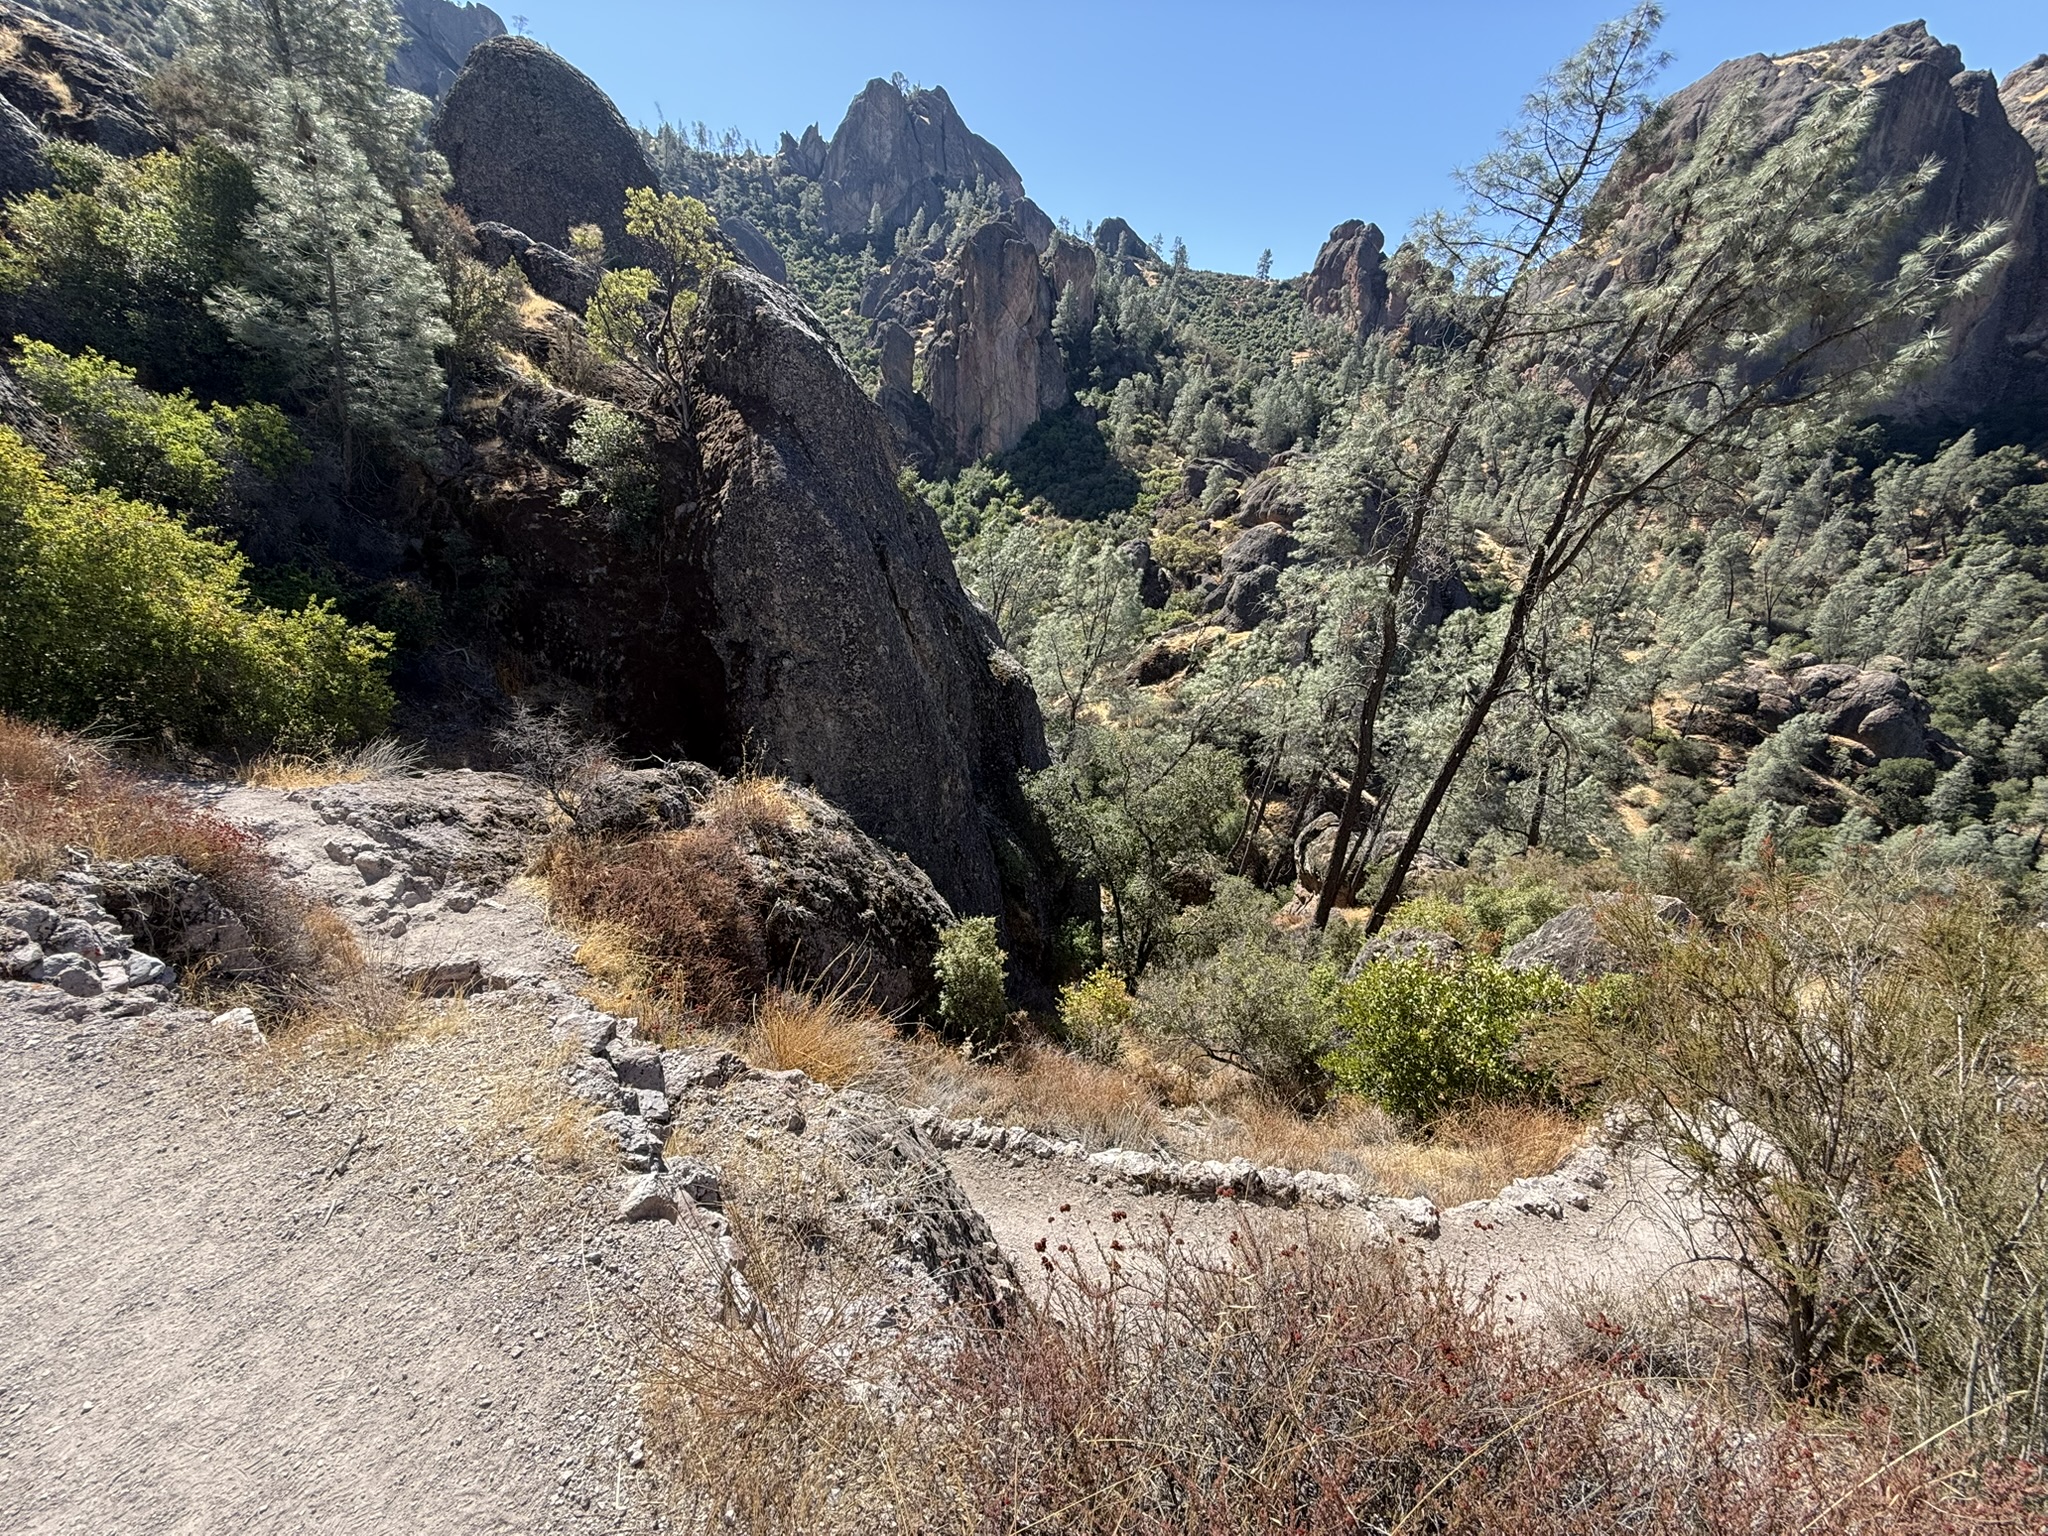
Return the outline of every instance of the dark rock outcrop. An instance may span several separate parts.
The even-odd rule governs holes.
[[[2038,157],[2048,160],[2048,54],[2043,54],[2008,75],[1999,88],[1999,96],[2010,124],[2029,141]]]
[[[47,140],[35,124],[10,102],[0,98],[0,198],[9,198],[49,187],[55,179],[44,153]]]
[[[786,286],[790,280],[786,263],[781,254],[760,229],[750,220],[741,215],[726,215],[719,219],[720,232],[746,262],[764,275]]]
[[[495,11],[480,3],[457,3],[453,0],[397,0],[394,9],[401,28],[401,42],[386,71],[390,83],[438,101],[460,72],[472,50],[483,41],[506,34],[505,24]]]
[[[1284,468],[1268,469],[1249,481],[1237,495],[1236,519],[1240,526],[1248,529],[1263,524],[1274,524],[1290,530],[1307,511],[1305,492],[1295,477]]]
[[[1889,261],[1940,228],[1971,231],[1996,223],[2008,229],[2007,259],[1988,281],[1954,299],[1938,319],[1947,337],[1945,358],[1933,371],[1884,405],[1882,413],[1915,422],[1938,423],[1978,417],[1988,408],[2020,403],[2048,389],[2048,197],[2041,189],[2035,150],[2009,120],[1995,81],[1986,73],[1965,70],[1960,53],[1914,21],[1866,39],[1852,39],[1776,58],[1758,55],[1727,62],[1665,102],[1657,130],[1638,141],[1602,190],[1597,217],[1611,221],[1609,243],[1623,252],[1619,270],[1626,281],[1632,199],[1689,152],[1718,108],[1742,91],[1755,92],[1760,142],[1773,145],[1790,135],[1820,98],[1845,86],[1869,93],[1876,112],[1856,172],[1865,180],[1903,176],[1932,160],[1941,168],[1913,219],[1899,232]]]
[[[1381,328],[1389,314],[1389,286],[1384,267],[1384,235],[1377,225],[1353,219],[1336,227],[1320,250],[1305,285],[1304,302],[1310,313],[1339,323],[1355,335],[1365,335]]]
[[[946,289],[925,353],[926,397],[944,442],[959,462],[966,463],[1013,448],[1041,415],[1064,404],[1069,397],[1065,366],[1051,331],[1056,304],[1051,280],[1042,272],[1037,252],[1012,224],[999,222],[982,226],[966,241],[952,259],[952,281]]]
[[[1057,302],[1071,302],[1077,328],[1083,336],[1093,329],[1098,313],[1096,290],[1099,260],[1092,246],[1056,231],[1045,251],[1044,264],[1053,285]]]
[[[1268,613],[1283,569],[1292,562],[1298,546],[1291,534],[1277,524],[1263,523],[1239,535],[1223,552],[1221,569],[1210,602],[1210,610],[1220,612],[1227,627],[1234,631],[1252,630]]]
[[[595,293],[602,275],[600,271],[566,252],[532,239],[523,232],[500,223],[486,222],[475,226],[481,260],[495,268],[515,261],[537,294],[569,309],[581,312]]]
[[[1126,270],[1138,263],[1156,263],[1159,259],[1156,253],[1124,219],[1114,216],[1102,221],[1096,228],[1093,242],[1096,250],[1119,270]]]
[[[591,80],[544,46],[527,38],[500,36],[479,43],[449,91],[431,131],[435,147],[446,157],[453,177],[455,198],[475,221],[503,223],[553,247],[566,246],[573,226],[596,223],[614,249],[631,250],[622,223],[626,191],[659,184],[639,139],[608,98]]]
[[[1162,609],[1170,593],[1170,581],[1168,575],[1155,559],[1150,541],[1139,537],[1119,546],[1119,553],[1129,561],[1139,575],[1139,593],[1141,602],[1147,609]]]
[[[1831,735],[1855,740],[1880,758],[1925,758],[1931,755],[1927,723],[1930,707],[1901,677],[1883,671],[1867,671],[1845,664],[1823,664],[1802,669],[1790,678],[1790,689],[1805,711],[1821,718]]]
[[[141,95],[144,74],[124,53],[100,39],[50,19],[25,6],[0,0],[0,98],[13,106],[40,134],[92,145],[122,156],[138,156],[163,147],[169,141],[161,124]],[[16,152],[25,146],[18,123],[9,125]]]
[[[1002,152],[969,130],[942,87],[907,92],[876,78],[855,98],[815,171],[803,171],[823,183],[825,226],[836,237],[907,228],[921,212],[930,220],[943,212],[946,193],[986,184],[1009,208],[1024,197],[1022,180]],[[794,145],[784,134],[784,151],[799,170],[814,157],[806,141]]]
[[[934,514],[902,496],[885,424],[817,322],[793,295],[742,269],[714,276],[704,297],[704,560],[708,576],[707,638],[722,671],[729,712],[764,765],[818,789],[868,832],[914,858],[959,912],[1002,912],[997,843],[1015,807],[1017,773],[1047,761],[1038,709],[1023,671],[1003,650],[994,626],[962,590]]]
[[[783,175],[799,175],[815,180],[822,178],[829,147],[814,123],[805,128],[801,141],[786,132],[781,133],[777,156],[777,173]]]

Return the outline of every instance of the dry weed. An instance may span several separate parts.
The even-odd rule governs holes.
[[[992,1062],[973,1061],[939,1039],[921,1034],[903,1043],[911,1081],[909,1096],[915,1103],[935,1105],[951,1117],[981,1117],[993,1123],[1023,1125],[1041,1134],[1101,1146],[1148,1147],[1163,1144],[1168,1130],[1160,1102],[1128,1062],[1112,1065],[1089,1060],[1052,1046],[1028,1043]]]
[[[542,865],[553,912],[583,931],[583,959],[615,992],[615,1001],[657,1035],[670,1038],[695,1023],[735,1024],[745,1017],[747,1003],[767,985],[766,947],[756,907],[753,877],[729,828],[700,824],[622,847],[565,836],[553,843]]]
[[[416,768],[422,759],[418,747],[381,737],[343,753],[326,755],[272,754],[256,758],[242,767],[241,779],[251,786],[286,790],[322,787],[334,784],[368,782],[389,778]]]
[[[863,1083],[872,1078],[885,1063],[887,1043],[892,1031],[886,1019],[845,990],[814,993],[775,988],[756,1000],[754,1021],[743,1046],[749,1060],[774,1070],[800,1070],[836,1089]]]
[[[714,825],[740,830],[757,837],[803,825],[804,812],[780,778],[749,772],[723,783],[699,808],[700,817]]]

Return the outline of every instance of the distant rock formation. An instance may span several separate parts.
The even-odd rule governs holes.
[[[1139,263],[1156,263],[1159,259],[1157,254],[1124,219],[1113,216],[1102,221],[1095,229],[1094,248],[1118,270],[1126,270]]]
[[[432,127],[433,143],[449,162],[456,199],[474,220],[506,224],[549,246],[567,247],[572,226],[598,224],[615,250],[631,250],[622,221],[626,191],[659,184],[639,139],[604,92],[577,69],[540,44],[523,37],[499,36],[478,43],[451,87]]]
[[[1886,414],[1931,424],[1967,418],[2031,397],[2048,385],[2048,198],[2041,189],[2035,148],[2012,123],[1992,75],[1964,69],[1961,54],[1914,21],[1866,39],[1852,39],[1776,58],[1758,55],[1727,62],[1665,102],[1660,128],[1636,145],[1599,196],[1614,221],[1612,239],[1626,247],[1630,203],[1640,191],[1687,154],[1718,107],[1741,90],[1756,92],[1764,144],[1787,138],[1821,96],[1846,84],[1874,96],[1876,115],[1863,150],[1860,171],[1872,177],[1905,175],[1929,159],[1942,167],[1916,218],[1899,236],[1899,252],[1944,226],[1968,231],[1998,222],[2009,230],[2008,257],[1989,283],[1956,299],[1939,318],[1948,338],[1946,361],[1885,408]],[[2039,109],[2024,70],[2013,94],[2029,114]]]
[[[145,75],[123,52],[105,42],[9,0],[0,0],[0,97],[19,114],[0,123],[0,173],[12,178],[11,193],[44,183],[36,166],[44,137],[55,137],[95,146],[120,156],[137,156],[164,147],[169,137],[140,92]]]
[[[743,259],[763,274],[784,285],[790,281],[786,263],[782,255],[757,226],[743,215],[732,214],[719,219],[720,231]]]
[[[1353,219],[1336,227],[1320,250],[1305,286],[1304,303],[1310,313],[1339,323],[1355,335],[1363,336],[1381,328],[1389,316],[1389,287],[1384,268],[1384,236],[1377,225]]]
[[[829,144],[811,126],[800,141],[783,134],[778,159],[784,174],[801,174],[822,182],[826,231],[840,237],[907,228],[921,212],[929,221],[943,213],[946,194],[985,185],[1008,209],[1024,197],[1022,179],[1001,151],[969,130],[942,87],[905,92],[886,80],[875,79],[855,98]]]
[[[926,396],[944,441],[961,463],[1010,450],[1043,414],[1067,402],[1069,394],[1064,363],[1051,331],[1056,302],[1053,284],[1041,269],[1038,253],[1014,225],[1001,222],[985,225],[964,242],[951,260],[952,280],[946,289],[925,351]]]
[[[2048,54],[2044,54],[2008,75],[1998,90],[2005,112],[2011,124],[2027,138],[2039,158],[2048,159]]]
[[[481,3],[456,3],[452,0],[398,0],[394,8],[403,37],[386,73],[390,83],[439,101],[461,71],[472,49],[485,40],[506,35],[506,27],[496,12]]]

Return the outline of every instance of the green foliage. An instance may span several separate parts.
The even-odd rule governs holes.
[[[1513,945],[1565,910],[1569,903],[1563,892],[1541,876],[1522,875],[1506,886],[1484,884],[1473,886],[1463,895],[1463,905],[1475,930],[1480,934],[1498,935],[1497,943],[1502,949]]]
[[[1148,974],[1140,993],[1141,1017],[1147,1029],[1168,1038],[1186,1041],[1214,1060],[1246,1072],[1280,1103],[1303,1111],[1316,1107],[1327,1090],[1330,1075],[1321,1062],[1331,1043],[1339,982],[1333,966],[1309,963],[1297,948],[1262,919],[1231,934],[1212,952],[1178,961]]]
[[[48,475],[38,454],[10,431],[0,428],[0,706],[43,721],[76,727],[98,724],[171,735],[187,743],[311,750],[373,735],[381,728],[393,700],[382,669],[390,636],[347,623],[330,605],[311,601],[299,612],[283,612],[253,605],[243,582],[246,561],[232,548],[199,535],[158,508],[104,491],[75,491]]]
[[[940,933],[935,968],[939,986],[939,1018],[948,1031],[977,1049],[988,1050],[1000,1043],[1006,1030],[1005,953],[1000,947],[996,920],[991,917],[970,917],[948,927]]]
[[[1879,763],[1863,777],[1859,787],[1871,800],[1882,823],[1890,830],[1917,824],[1926,819],[1925,797],[1935,786],[1937,771],[1932,763],[1923,759],[1888,759]]]
[[[586,309],[585,324],[593,346],[601,356],[616,362],[627,362],[640,357],[654,304],[657,280],[653,272],[644,268],[628,268],[606,272]]]
[[[1027,791],[1047,822],[1061,853],[1075,873],[1100,885],[1107,908],[1107,947],[1110,963],[1129,981],[1136,982],[1166,942],[1187,897],[1204,886],[1235,836],[1233,817],[1240,805],[1237,764],[1224,752],[1199,744],[1177,743],[1161,733],[1086,727],[1077,732],[1060,762],[1028,780]]]
[[[586,494],[594,494],[610,514],[615,527],[643,527],[660,513],[660,471],[653,440],[642,422],[627,412],[603,401],[593,401],[579,418],[570,435],[569,456],[586,470],[587,490],[575,489],[563,493],[564,505],[577,505]]]
[[[1383,959],[1367,964],[1343,990],[1339,1006],[1341,1043],[1323,1059],[1341,1089],[1367,1095],[1395,1114],[1420,1124],[1473,1102],[1527,1097],[1541,1086],[1519,1061],[1523,1025],[1532,1015],[1556,1009],[1570,997],[1570,987],[1549,971],[1514,972],[1482,956],[1443,970],[1419,959]]]
[[[1135,1018],[1135,1005],[1121,976],[1107,966],[1101,966],[1083,979],[1061,988],[1058,1006],[1061,1036],[1069,1046],[1085,1056],[1099,1061],[1114,1061],[1121,1053],[1123,1041]]]
[[[267,405],[201,407],[187,391],[165,396],[141,388],[132,370],[90,351],[72,358],[46,343],[17,337],[22,354],[16,371],[39,405],[62,423],[79,456],[57,473],[77,490],[101,486],[187,514],[205,513],[218,505],[236,469],[245,468],[274,479],[303,461],[305,454],[283,413]]]
[[[1059,516],[1079,520],[1098,520],[1135,507],[1139,491],[1138,478],[1113,455],[1099,428],[1074,406],[1041,417],[1027,432],[1017,447],[994,462],[998,472],[1007,475],[1024,497],[1040,499]]]
[[[2040,1060],[2048,1034],[2044,938],[1981,883],[1965,882],[1952,900],[1894,897],[1873,869],[1855,881],[1775,879],[1720,932],[1650,947],[1635,958],[1649,973],[1648,993],[1628,1025],[1599,1041],[1625,1093],[1650,1109],[1650,1128],[1714,1224],[1714,1245],[1753,1281],[1760,1340],[1792,1393],[1825,1400],[1874,1375],[1927,1432],[1982,1434],[2030,1456],[2048,1446],[2048,1407],[2037,1387],[2048,1374],[2048,1231],[2040,1223],[2048,1133],[2039,1102]]]
[[[0,241],[0,287],[25,298],[40,332],[74,350],[91,349],[129,365],[158,388],[187,383],[219,395],[238,389],[243,365],[226,327],[208,305],[213,294],[240,274],[239,246],[257,202],[257,186],[242,158],[204,139],[183,149],[123,161],[96,149],[59,143],[53,150],[57,186],[8,203],[4,241]]]
[[[625,227],[655,265],[607,272],[586,311],[586,325],[599,355],[636,367],[678,404],[687,403],[681,380],[687,367],[687,329],[696,309],[704,280],[732,261],[717,237],[716,219],[702,200],[641,188],[628,191],[625,207]]]

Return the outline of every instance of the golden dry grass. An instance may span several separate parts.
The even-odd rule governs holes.
[[[757,999],[753,1024],[744,1042],[744,1053],[757,1065],[776,1070],[800,1070],[836,1089],[866,1082],[885,1063],[890,1027],[881,1015],[846,993],[811,993],[774,988]]]
[[[805,814],[782,779],[750,772],[723,783],[699,808],[700,816],[713,824],[758,835],[802,826]]]
[[[417,749],[384,737],[343,753],[318,756],[303,754],[269,754],[252,760],[241,767],[242,781],[252,786],[287,790],[382,780],[416,767],[421,759]]]

